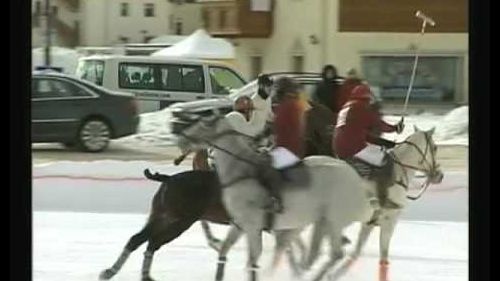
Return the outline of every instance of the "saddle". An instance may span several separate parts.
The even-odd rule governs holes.
[[[388,198],[388,189],[395,184],[396,179],[394,173],[394,161],[387,153],[383,160],[385,164],[381,167],[375,166],[357,158],[346,159],[346,162],[351,165],[360,176],[365,179],[376,183],[377,195],[381,206],[385,208],[396,209],[402,208],[400,206]]]
[[[276,169],[281,175],[282,184],[279,186],[285,186],[283,185],[294,187],[303,187],[308,185],[310,181],[310,175],[308,170],[304,163],[301,161],[296,164],[282,169]]]

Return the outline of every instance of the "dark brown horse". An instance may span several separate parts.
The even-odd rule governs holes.
[[[220,224],[230,224],[230,219],[224,208],[221,199],[221,188],[216,173],[209,170],[208,160],[208,154],[206,150],[196,151],[193,161],[193,170],[172,175],[151,174],[148,170],[144,171],[146,178],[162,183],[153,198],[150,214],[146,225],[137,233],[131,237],[113,266],[103,271],[99,276],[99,280],[107,280],[113,277],[121,268],[131,253],[144,243],[148,242],[142,266],[142,281],[152,281],[150,270],[154,254],[159,248],[175,239],[188,229],[196,221],[201,220],[210,245],[219,252],[220,248],[220,241],[211,235],[207,221]],[[307,149],[307,155],[333,155],[331,148],[331,123],[334,116],[329,109],[321,105],[312,103],[312,107],[307,116],[307,131],[306,135]],[[174,161],[177,166],[190,152],[184,154]],[[222,279],[222,275],[218,274],[217,279]]]

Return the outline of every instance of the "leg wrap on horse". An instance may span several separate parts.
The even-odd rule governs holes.
[[[147,250],[144,254],[144,258],[142,268],[142,272],[141,270],[143,280],[149,280],[151,266],[152,264],[154,252]]]
[[[388,276],[389,262],[386,260],[381,260],[379,264],[379,281],[388,281]]]
[[[123,265],[126,261],[130,255],[131,251],[124,249],[119,257],[115,263],[112,267],[111,269],[117,272],[119,270],[120,270]]]
[[[257,265],[253,265],[247,270],[249,270],[250,276],[250,281],[257,281],[258,275],[258,271],[259,267]]]
[[[219,257],[217,264],[216,279],[214,280],[219,281],[223,280],[224,274],[225,265],[227,261],[227,258],[225,257]]]
[[[122,267],[130,255],[131,251],[130,251],[125,248],[117,260],[113,265],[111,268],[107,269],[100,273],[99,278],[99,280],[108,280],[112,278]]]

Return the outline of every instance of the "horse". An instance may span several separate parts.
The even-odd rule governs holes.
[[[309,101],[311,109],[306,112],[306,116],[305,149],[305,156],[316,155],[325,155],[335,157],[335,153],[332,148],[331,141],[334,129],[334,124],[332,124],[332,120],[334,120],[334,114],[329,108],[317,102]],[[194,153],[192,164],[193,170],[207,170],[211,169],[208,159],[209,157],[208,149],[200,149]],[[209,246],[219,252],[221,247],[221,240],[213,236],[207,221],[201,220],[200,222]],[[174,160],[174,165],[179,165],[191,151],[184,153]],[[297,240],[299,246],[302,250],[305,247]],[[350,243],[345,238],[344,243]]]
[[[319,280],[345,256],[342,246],[342,230],[353,222],[368,223],[378,208],[373,202],[374,185],[360,177],[356,171],[346,162],[326,156],[309,156],[302,161],[310,176],[310,182],[300,187],[294,187],[293,183],[285,182],[282,189],[285,212],[276,216],[273,230],[299,230],[312,223],[323,222],[331,245],[330,260],[323,265],[313,280]],[[217,172],[224,187],[222,192],[224,205],[233,220],[247,235],[249,256],[248,254],[249,277],[251,281],[257,281],[258,261],[262,251],[261,233],[265,226],[265,212],[261,205],[267,197],[267,193],[256,178],[256,166],[263,157],[251,147],[248,137],[235,132],[224,118],[212,117],[199,120],[187,128],[175,133],[179,136],[178,146],[186,148],[202,148],[211,146],[216,148],[215,157],[218,168]],[[408,138],[394,155],[402,163],[422,168],[428,173],[432,181],[438,181],[442,174],[435,162],[433,151],[435,147],[428,133],[419,131]],[[431,166],[426,167],[429,154],[433,157]],[[414,151],[421,152],[423,146],[427,147],[424,154],[408,153]]]
[[[394,167],[395,183],[389,190],[389,197],[397,206],[388,207],[382,206],[380,210],[381,211],[375,223],[362,223],[353,252],[331,276],[330,281],[339,279],[348,272],[349,268],[354,264],[361,254],[370,234],[375,226],[380,226],[379,247],[379,268],[378,277],[379,281],[385,281],[389,280],[389,250],[391,239],[398,221],[400,214],[409,201],[408,199],[415,200],[419,198],[429,185],[439,183],[443,180],[444,176],[436,160],[437,147],[432,140],[432,136],[435,130],[423,131],[414,126],[414,133],[402,142],[398,143],[389,155],[395,163]],[[420,193],[416,196],[411,196],[407,194],[410,181],[418,170],[426,175],[426,180],[421,187]],[[317,256],[318,246],[314,252],[311,251],[303,268],[308,268],[314,261]],[[316,231],[321,232],[320,228],[315,228]],[[321,237],[321,234],[316,234],[316,237]]]
[[[151,209],[146,225],[137,233],[130,238],[119,257],[111,267],[101,272],[99,280],[108,280],[117,274],[128,258],[130,254],[147,241],[148,245],[144,257],[142,269],[142,280],[148,281],[153,280],[150,275],[153,255],[160,247],[174,240],[184,232],[195,222],[199,220],[209,221],[217,224],[230,225],[231,220],[221,203],[221,188],[216,173],[212,171],[197,170],[182,172],[171,176],[157,173],[151,174],[147,168],[144,172],[145,177],[154,181],[161,182],[161,186],[153,197]],[[241,230],[233,226],[228,233],[226,238],[221,245],[215,246],[215,241],[209,241],[209,245],[218,251],[221,260],[242,234]],[[303,255],[305,258],[305,246],[295,233],[283,231],[278,233],[277,246],[285,248],[292,242],[297,244],[303,251]],[[215,280],[222,280],[224,273],[224,267],[218,266]],[[290,261],[296,270],[298,265],[294,255],[289,251]]]

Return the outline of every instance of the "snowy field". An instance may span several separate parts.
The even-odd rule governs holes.
[[[34,280],[41,281],[73,280],[78,281],[96,280],[100,271],[112,264],[130,236],[141,228],[146,219],[151,199],[159,184],[146,180],[142,177],[142,170],[146,167],[166,174],[186,170],[188,166],[175,167],[147,161],[115,161],[107,160],[91,162],[55,162],[33,166],[33,272]],[[404,212],[401,223],[397,226],[391,247],[391,281],[468,281],[468,176],[466,171],[445,171],[445,179],[440,185],[432,186],[419,201],[412,202]],[[200,226],[197,222],[182,236],[156,253],[151,274],[159,280],[180,280],[185,281],[213,280],[215,272],[216,253],[206,245]],[[353,281],[376,280],[378,259],[377,230],[371,236],[362,259],[344,279]],[[244,240],[241,240],[229,255],[226,280],[246,280],[245,271],[246,253]],[[282,263],[275,277],[267,276],[266,271],[274,241],[270,236],[265,235],[263,256],[261,261],[263,280],[292,280],[287,263]],[[140,280],[140,268],[144,246],[134,253],[114,280]],[[223,237],[227,227],[214,225],[215,235]],[[355,224],[345,232],[353,240],[359,226]]]
[[[401,135],[391,134],[385,136],[393,140],[402,140],[413,133],[413,125],[417,125],[420,129],[427,130],[436,127],[436,132],[434,138],[437,144],[442,145],[468,145],[468,106],[463,106],[455,109],[444,115],[438,115],[424,112],[418,115],[410,115],[405,118],[405,129]],[[141,120],[137,134],[116,140],[116,142],[141,146],[159,146],[172,144],[172,138],[167,123],[171,116],[169,109],[166,109],[156,112],[141,114]],[[401,117],[394,115],[386,115],[384,119],[392,124],[397,123]]]

